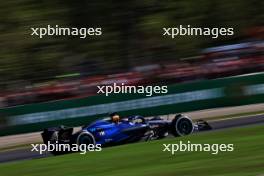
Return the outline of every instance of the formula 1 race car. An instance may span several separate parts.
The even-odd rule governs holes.
[[[164,138],[170,134],[176,137],[181,136],[189,135],[195,131],[202,131],[211,129],[210,125],[206,122],[202,120],[199,121],[194,124],[190,118],[187,115],[177,114],[172,121],[162,119],[161,117],[146,118],[137,115],[126,118],[117,123],[114,123],[109,119],[98,120],[88,125],[82,127],[80,131],[73,133],[73,128],[69,127],[60,126],[46,129],[41,133],[43,140],[45,144],[50,143],[76,144],[78,145],[85,144],[87,145],[92,144],[94,145],[99,144],[103,147],[108,146],[118,145],[128,143],[136,142],[141,140],[146,141],[154,140]],[[53,154],[58,154],[57,152],[53,152]]]

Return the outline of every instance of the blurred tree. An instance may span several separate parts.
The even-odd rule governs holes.
[[[242,36],[244,30],[251,26],[263,25],[264,17],[263,13],[264,9],[263,1],[254,0],[250,1],[244,0],[225,0],[221,1],[211,0],[180,0],[176,1],[172,0],[165,1],[151,0],[147,1],[131,0],[118,2],[113,0],[109,1],[86,0],[74,1],[68,0],[64,1],[60,0],[46,1],[22,0],[2,1],[0,5],[1,9],[0,14],[0,19],[1,23],[0,28],[0,86],[4,87],[11,82],[21,80],[25,80],[31,82],[36,82],[52,78],[57,75],[77,71],[87,74],[94,74],[109,73],[115,71],[129,70],[132,66],[157,62],[161,60],[167,61],[174,60],[181,57],[191,56],[199,53],[200,49],[206,47],[216,44],[220,41],[228,39],[226,38],[213,39],[209,37],[178,37],[173,40],[165,39],[162,35],[162,27],[173,27],[182,24],[191,24],[192,26],[213,27],[217,27],[222,26],[227,27],[231,26],[235,28],[235,34],[234,39]],[[103,35],[99,37],[91,37],[87,39],[80,39],[77,37],[66,36],[38,38],[30,35],[31,32],[30,27],[44,27],[49,24],[67,27],[102,27]],[[96,69],[91,69],[91,65],[96,65]]]

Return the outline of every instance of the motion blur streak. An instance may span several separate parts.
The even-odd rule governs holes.
[[[264,70],[263,45],[263,2],[242,0],[238,1],[216,1],[202,0],[197,7],[197,2],[193,0],[179,1],[127,1],[115,3],[114,1],[64,1],[60,0],[35,2],[26,0],[12,1],[1,1],[0,56],[0,107],[12,106],[17,105],[61,99],[89,96],[96,94],[96,86],[123,82],[129,85],[166,84],[204,79],[209,79],[255,72],[260,72]],[[38,37],[31,36],[31,28],[41,28],[49,26],[57,26],[83,28],[102,28],[103,34],[96,37],[82,39],[70,36],[46,36],[40,40]],[[222,27],[233,28],[234,35],[226,36],[219,36],[216,40],[209,36],[180,36],[170,39],[163,36],[163,28],[189,24],[194,27],[207,28],[217,28]]]

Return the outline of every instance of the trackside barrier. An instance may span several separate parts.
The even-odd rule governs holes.
[[[103,95],[71,100],[66,100],[43,103],[32,104],[0,109],[0,136],[12,134],[24,133],[28,132],[39,131],[46,127],[55,126],[62,124],[72,126],[77,126],[89,123],[95,119],[108,116],[108,113],[113,112],[120,112],[123,116],[134,114],[138,114],[146,116],[162,115],[211,108],[243,105],[264,102],[264,73],[260,73],[256,74],[246,75],[212,80],[200,81],[189,83],[179,84],[168,86],[168,94],[158,95],[150,97],[140,94],[131,94],[127,95],[117,94],[111,95],[107,97]]]

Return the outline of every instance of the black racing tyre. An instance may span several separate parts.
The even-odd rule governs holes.
[[[174,119],[172,120],[171,127],[171,132],[175,137],[188,135],[192,133],[194,129],[194,126],[192,120],[188,117],[184,115],[178,114],[180,115],[176,115]]]
[[[85,144],[87,145],[91,144],[95,145],[96,143],[94,136],[89,132],[87,131],[82,131],[84,132],[80,132],[77,137],[76,142],[78,145]]]

